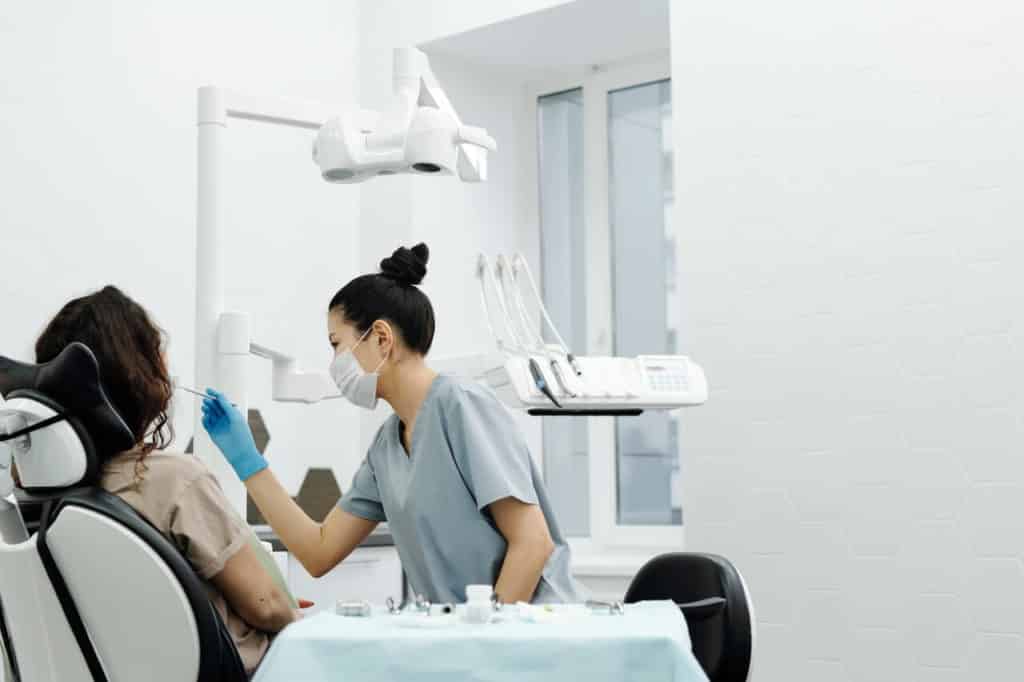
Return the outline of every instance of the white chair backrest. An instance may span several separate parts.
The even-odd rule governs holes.
[[[89,671],[48,578],[39,556],[36,544],[37,539],[35,535],[26,541],[12,544],[0,540],[0,598],[7,635],[11,638],[18,671],[23,682],[65,682],[69,680],[90,680]]]
[[[108,682],[176,682],[197,680],[200,666],[200,639],[192,607],[178,579],[153,548],[128,527],[102,513],[71,503],[62,507],[47,529],[46,544],[85,628]],[[39,536],[19,533],[20,516],[0,523],[0,604],[20,679],[24,682],[61,682],[93,679],[48,573],[39,550]],[[90,467],[90,439],[67,421],[59,421],[8,443],[24,489],[69,489],[81,484]],[[44,399],[24,395],[0,403],[0,432],[9,433],[57,415]],[[0,499],[0,512],[18,514],[8,502]]]
[[[7,500],[0,501],[0,601],[6,632],[13,650],[4,652],[16,665],[21,681],[58,682],[89,679],[89,671],[41,561],[35,535],[28,539],[17,510]],[[20,477],[29,487],[61,487],[75,484],[85,475],[87,467],[85,447],[70,424],[59,422],[31,434],[25,438],[0,444],[5,464],[11,456],[18,467]],[[7,433],[56,415],[53,409],[37,401],[24,398],[13,398],[5,402],[0,397],[0,432]]]
[[[87,457],[84,444],[69,422],[57,422],[23,437],[28,444],[27,448],[17,441],[9,441],[5,444],[10,450],[24,488],[60,488],[73,486],[81,482],[87,471]],[[55,416],[56,411],[36,400],[16,397],[0,404],[0,425],[5,433],[13,432],[19,425],[28,426]]]
[[[23,523],[0,523],[0,598],[3,602],[5,630],[11,631],[12,648],[22,682],[60,682],[93,680],[90,669],[110,682],[179,682],[207,678],[244,681],[244,670],[229,635],[207,598],[205,586],[174,546],[121,500],[97,488],[105,459],[131,448],[137,439],[104,391],[98,359],[86,345],[72,342],[52,361],[34,366],[0,356],[0,431],[13,453],[23,491],[43,502],[39,532],[26,540]],[[19,504],[27,505],[30,498],[20,497]]]
[[[194,614],[184,591],[176,578],[156,552],[130,530],[100,513],[76,506],[65,506],[48,529],[47,544],[81,616],[110,682],[169,681],[196,680],[199,669],[200,645]]]

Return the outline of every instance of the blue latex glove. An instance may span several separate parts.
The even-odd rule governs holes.
[[[246,419],[237,408],[232,405],[223,394],[208,388],[207,395],[202,404],[202,425],[243,482],[269,465],[258,451]]]

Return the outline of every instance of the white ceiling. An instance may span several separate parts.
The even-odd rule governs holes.
[[[667,51],[669,47],[669,0],[576,0],[559,6],[429,42],[420,46],[431,54],[447,55],[482,64],[527,69],[533,71],[566,70],[627,60],[634,57]]]

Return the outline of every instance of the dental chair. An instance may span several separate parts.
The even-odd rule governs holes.
[[[691,553],[670,553],[655,557],[645,564],[631,582],[624,599],[628,603],[650,600],[672,600],[679,606],[689,629],[693,652],[711,682],[748,682],[751,678],[751,668],[755,639],[755,622],[753,608],[745,582],[733,564],[723,557],[711,554]]]
[[[0,632],[14,682],[176,682],[216,680],[239,682],[247,679],[233,641],[210,601],[203,583],[180,552],[126,503],[98,487],[102,464],[112,455],[134,447],[133,435],[105,394],[96,358],[87,346],[74,342],[50,363],[32,366],[0,357]],[[20,521],[18,505],[4,499],[12,491],[3,489],[4,452],[16,462],[20,480],[19,499],[29,499],[43,507],[38,530],[30,535]]]

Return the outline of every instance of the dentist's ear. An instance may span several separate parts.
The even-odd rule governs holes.
[[[373,323],[372,332],[375,332],[378,350],[382,358],[391,359],[395,346],[395,335],[391,325],[387,322],[382,320],[378,320]]]

